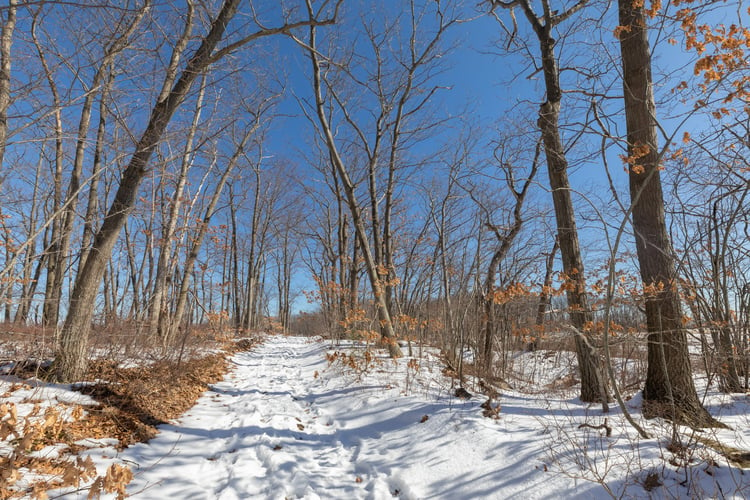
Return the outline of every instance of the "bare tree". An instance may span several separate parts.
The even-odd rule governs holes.
[[[202,79],[199,94],[196,100],[196,108],[194,112],[192,122],[188,131],[180,164],[180,170],[177,176],[177,182],[169,206],[169,212],[162,231],[160,248],[154,280],[154,286],[149,306],[150,334],[153,338],[160,335],[167,346],[168,313],[167,308],[166,291],[168,276],[174,267],[175,256],[172,252],[173,241],[178,220],[184,198],[184,190],[188,180],[188,174],[192,165],[195,153],[194,148],[195,135],[200,123],[206,84],[205,75]],[[192,8],[187,16],[192,18]]]
[[[53,326],[57,324],[61,302],[64,275],[68,265],[68,255],[76,217],[77,204],[82,182],[84,163],[93,108],[96,98],[105,82],[111,81],[110,68],[116,58],[128,46],[133,35],[151,6],[150,0],[147,0],[133,15],[122,18],[121,25],[116,27],[113,38],[105,44],[104,54],[100,61],[84,98],[77,131],[74,157],[63,211],[59,223],[53,226],[58,232],[52,234],[53,250],[48,258],[52,271],[47,278],[47,293],[45,304],[45,318],[48,326]],[[56,100],[58,99],[54,83],[40,48],[39,50],[41,59]],[[56,120],[59,124],[59,103],[55,103]]]
[[[119,186],[105,218],[95,237],[91,251],[85,265],[77,276],[71,296],[70,308],[60,335],[60,343],[55,362],[55,375],[58,380],[68,381],[80,378],[85,371],[87,364],[86,351],[96,295],[114,246],[122,229],[137,201],[138,188],[147,172],[150,159],[172,117],[186,97],[195,79],[206,71],[208,67],[244,45],[264,37],[287,32],[301,26],[332,23],[331,19],[320,21],[316,18],[298,22],[289,22],[273,28],[260,27],[255,31],[232,42],[217,50],[217,46],[223,39],[228,26],[239,8],[240,0],[225,0],[211,23],[208,33],[200,39],[199,45],[180,73],[167,71],[162,88],[170,90],[162,94],[151,110],[147,125],[137,144],[128,164],[122,175]],[[184,52],[182,47],[176,46],[173,52],[180,54]]]
[[[568,162],[560,131],[560,114],[563,92],[560,83],[560,71],[555,50],[556,41],[553,35],[555,29],[578,12],[587,4],[588,0],[580,0],[567,9],[560,11],[553,9],[548,0],[541,0],[542,13],[538,14],[529,0],[515,0],[509,1],[491,0],[493,11],[498,6],[510,10],[514,28],[510,35],[515,37],[516,17],[513,13],[516,8],[520,9],[538,39],[540,54],[540,68],[544,78],[546,101],[540,105],[538,123],[544,145],[549,180],[557,223],[557,231],[565,276],[572,284],[566,292],[572,325],[580,334],[575,337],[577,357],[581,376],[581,400],[590,402],[600,401],[605,404],[609,397],[605,380],[601,371],[601,362],[591,348],[593,342],[585,336],[586,327],[592,320],[592,312],[587,298],[585,274],[568,177]]]
[[[341,62],[321,53],[316,30],[311,27],[307,40],[297,42],[307,49],[312,62],[315,121],[324,139],[329,158],[336,171],[355,230],[358,247],[362,253],[376,307],[382,336],[393,356],[400,356],[393,326],[392,288],[394,281],[392,220],[396,174],[403,161],[400,157],[404,140],[435,126],[408,125],[422,110],[438,88],[430,83],[431,71],[440,56],[440,44],[445,33],[457,20],[444,11],[443,3],[423,4],[411,1],[404,24],[407,28],[408,44],[405,55],[390,54],[398,61],[389,60],[387,52],[389,38],[394,35],[402,24],[397,20],[378,26],[366,21],[363,27],[372,56],[372,74],[367,76],[357,74],[348,62]],[[347,157],[343,148],[347,141],[337,139],[332,120],[331,110],[338,114],[353,136],[353,141],[364,160],[364,174],[366,207],[360,204],[359,183],[353,172],[354,157]],[[372,96],[373,122],[363,120],[343,94],[346,87],[335,78],[342,78],[354,84],[362,94]],[[421,26],[430,15],[433,25],[429,32]],[[380,171],[384,171],[385,190],[377,188],[381,178]],[[316,14],[308,1],[308,11],[311,18]],[[346,60],[365,56],[348,53]]]
[[[511,163],[506,156],[501,143],[495,153],[495,158],[503,172],[508,189],[513,199],[512,214],[508,224],[499,225],[493,222],[491,215],[487,207],[472,194],[472,198],[478,205],[483,214],[482,220],[483,226],[489,230],[496,240],[496,247],[492,254],[488,267],[483,288],[483,324],[480,342],[480,356],[482,360],[483,368],[487,371],[491,370],[493,355],[493,339],[496,326],[495,322],[497,293],[503,291],[496,288],[496,278],[500,265],[507,257],[517,236],[518,236],[524,224],[523,206],[538,169],[542,145],[540,140],[536,146],[535,153],[529,170],[521,186],[517,188],[516,170],[518,166]]]

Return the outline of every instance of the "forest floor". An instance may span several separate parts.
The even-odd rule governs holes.
[[[750,470],[728,462],[715,450],[704,445],[708,438],[742,449],[750,449],[750,402],[745,395],[720,395],[708,390],[705,406],[732,429],[696,433],[686,428],[677,429],[678,444],[668,422],[641,419],[637,395],[628,401],[627,407],[653,437],[645,440],[629,427],[617,407],[603,415],[600,406],[585,404],[575,397],[575,387],[553,388],[574,367],[567,353],[518,353],[520,365],[532,367],[535,379],[522,390],[504,389],[491,401],[467,385],[472,394],[456,397],[457,382],[444,374],[439,353],[427,349],[393,362],[378,350],[366,351],[352,343],[335,346],[320,339],[270,335],[252,350],[235,352],[228,360],[229,370],[222,381],[216,373],[197,403],[175,420],[160,416],[157,410],[148,411],[160,431],[152,440],[121,448],[129,433],[75,440],[69,436],[78,466],[67,471],[20,469],[12,487],[5,488],[8,497],[28,486],[41,475],[67,474],[71,479],[64,486],[45,490],[49,498],[89,498],[92,490],[107,499],[125,495],[141,499],[381,499],[638,498],[750,498]],[[15,428],[10,410],[0,414],[0,456],[19,456],[23,441],[20,422],[37,423],[39,442],[62,435],[55,421],[76,421],[76,404],[92,415],[95,401],[67,387],[0,379],[1,402],[13,403],[17,411]],[[61,453],[63,445],[30,445],[30,453],[38,460],[50,460]],[[166,374],[168,386],[181,387],[181,381]],[[43,418],[50,410],[33,408],[44,403],[58,418]],[[113,377],[113,372],[104,370],[101,378]],[[144,409],[137,400],[130,407]]]

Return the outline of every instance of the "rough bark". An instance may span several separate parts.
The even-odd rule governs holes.
[[[8,132],[7,112],[11,101],[10,85],[11,69],[11,53],[13,34],[16,24],[17,0],[9,0],[7,8],[7,14],[2,26],[2,30],[0,34],[0,168],[3,164]]]
[[[677,422],[699,427],[717,424],[700,403],[694,384],[688,351],[687,337],[682,321],[673,253],[667,231],[661,182],[655,111],[651,72],[651,56],[643,6],[632,0],[619,0],[620,41],[623,70],[624,97],[630,167],[629,180],[632,205],[632,219],[641,277],[646,289],[646,312],[648,331],[648,363],[646,383],[643,391],[645,412],[653,416],[661,416]]]

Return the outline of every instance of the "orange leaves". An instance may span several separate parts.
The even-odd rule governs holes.
[[[112,464],[108,469],[104,477],[98,477],[92,485],[88,497],[90,499],[99,498],[101,492],[116,493],[118,500],[124,499],[126,495],[125,492],[126,485],[132,480],[133,476],[132,471],[127,467],[116,464]]]
[[[329,364],[333,365],[337,363],[344,367],[350,369],[355,373],[360,376],[365,373],[374,366],[380,363],[380,360],[373,355],[371,351],[368,349],[360,353],[355,352],[349,353],[340,351],[336,351],[326,354],[326,358]]]
[[[723,107],[716,110],[712,111],[712,116],[716,119],[720,119],[724,116],[730,114],[730,112],[727,108],[723,108]]]
[[[629,156],[619,155],[624,164],[628,165],[631,172],[637,175],[643,174],[645,172],[645,168],[643,164],[641,164],[641,160],[646,159],[648,162],[647,156],[653,151],[649,144],[636,144],[631,147],[631,152]],[[627,167],[625,171],[628,171]]]
[[[9,443],[13,448],[9,456],[0,458],[0,498],[15,498],[21,495],[36,499],[47,499],[47,490],[57,488],[78,487],[93,480],[89,490],[88,499],[99,498],[102,492],[117,493],[117,499],[125,499],[125,487],[132,479],[132,473],[128,467],[114,464],[110,467],[105,476],[98,476],[92,457],[76,457],[42,458],[32,454],[46,446],[67,442],[65,428],[70,424],[69,419],[77,421],[84,417],[84,411],[76,405],[65,418],[61,413],[67,413],[54,406],[48,406],[42,413],[42,407],[38,404],[20,421],[18,417],[16,405],[12,403],[0,404],[0,442],[13,437]],[[23,478],[29,479],[29,484],[23,489],[12,489]]]
[[[605,327],[605,323],[602,321],[590,321],[585,324],[583,328],[584,332],[593,333],[600,333],[604,332]],[[613,336],[614,336],[625,331],[625,328],[621,325],[610,320],[608,329],[608,333]]]
[[[725,81],[729,90],[723,98],[724,104],[738,99],[747,105],[750,100],[750,75],[748,75],[748,52],[750,48],[750,29],[736,24],[728,26],[721,24],[713,25],[699,22],[698,13],[690,7],[683,7],[677,11],[676,17],[685,36],[685,48],[689,51],[694,51],[699,57],[694,66],[694,74],[703,76],[703,83],[698,87],[706,92],[713,83]],[[730,112],[723,108],[711,113],[718,120]],[[691,1],[671,0],[674,6],[693,3]]]
[[[650,18],[654,18],[662,8],[662,4],[661,0],[652,0],[650,8],[645,10],[646,15]]]
[[[18,434],[15,427],[18,425],[17,408],[14,403],[3,403],[0,407],[0,441],[5,439],[11,435],[17,438]]]
[[[517,298],[532,295],[528,287],[522,283],[514,283],[502,289],[494,290],[492,296],[492,301],[496,304],[505,304]]]
[[[614,29],[613,33],[614,37],[619,40],[626,34],[631,32],[631,26],[618,26]]]
[[[661,0],[652,0],[649,8],[644,9],[643,11],[646,17],[653,18],[657,15],[662,8],[662,4]],[[626,26],[620,25],[615,28],[613,32],[614,37],[619,40],[626,34],[631,33],[633,26]],[[642,9],[645,5],[645,0],[632,0],[632,8],[635,10]],[[643,22],[642,20],[638,22],[641,29],[643,26]]]

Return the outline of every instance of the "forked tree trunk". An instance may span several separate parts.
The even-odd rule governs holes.
[[[334,135],[327,118],[322,92],[322,82],[319,57],[316,47],[316,35],[314,26],[310,26],[309,36],[309,54],[311,59],[313,72],[313,87],[317,117],[321,127],[331,160],[341,182],[357,237],[364,257],[366,270],[368,275],[376,306],[382,336],[392,358],[401,357],[402,353],[396,340],[396,336],[391,316],[387,306],[384,281],[388,277],[379,275],[377,263],[369,242],[361,210],[354,191],[354,185],[345,166],[336,146]],[[308,4],[309,12],[312,18],[312,13]]]
[[[495,322],[495,308],[496,304],[495,295],[496,289],[495,280],[500,264],[505,258],[511,249],[513,243],[522,228],[524,222],[522,215],[523,205],[529,188],[537,173],[541,147],[537,142],[533,163],[528,177],[520,190],[516,190],[513,166],[503,165],[509,189],[515,200],[513,211],[513,220],[509,227],[502,230],[490,222],[489,215],[485,225],[491,229],[496,238],[499,245],[492,257],[488,269],[484,290],[484,318],[482,346],[481,352],[482,366],[487,375],[492,375],[493,345],[493,338],[496,327]]]
[[[666,226],[659,160],[654,100],[651,73],[651,57],[643,5],[633,0],[618,0],[619,8],[620,38],[624,83],[624,94],[629,160],[629,179],[632,204],[632,221],[641,276],[645,288],[648,334],[648,367],[644,392],[644,412],[653,416],[661,416],[677,422],[697,427],[711,426],[718,424],[702,406],[695,389],[688,351],[687,337],[682,321],[673,254]]]

